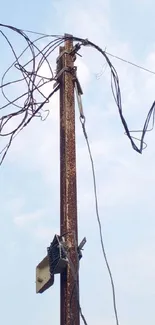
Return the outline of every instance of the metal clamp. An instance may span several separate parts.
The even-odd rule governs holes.
[[[60,78],[64,72],[70,72],[71,74],[72,68],[69,67],[65,67],[63,68],[57,73],[56,78],[55,76],[56,81],[53,86],[53,89],[57,86],[60,81]]]
[[[75,82],[77,86],[78,92],[78,94],[83,95],[82,87],[81,86],[77,76],[77,67],[74,67],[74,73],[73,71],[74,78],[73,79]]]
[[[86,242],[86,237],[84,237],[77,249],[79,258],[79,261],[82,257],[82,251],[84,246]]]
[[[81,55],[77,52],[81,49],[81,45],[82,44],[78,43],[76,44],[75,45],[70,53],[72,56],[75,56],[76,54],[81,57],[83,56]]]
[[[56,63],[58,63],[60,59],[61,59],[63,55],[67,54],[71,54],[72,53],[65,50],[63,50],[57,58],[56,61]]]
[[[77,68],[74,69],[74,74],[75,88],[77,99],[79,110],[80,114],[80,118],[84,118],[84,115],[82,102],[81,95],[83,95],[83,92],[79,81],[77,77],[76,70],[77,72]]]

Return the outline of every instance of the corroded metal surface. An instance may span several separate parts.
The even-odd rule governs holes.
[[[60,222],[61,234],[67,234],[66,237],[67,243],[70,248],[69,253],[72,262],[77,273],[78,266],[77,247],[78,236],[77,235],[77,204],[76,181],[76,166],[75,131],[75,114],[74,91],[74,86],[72,74],[69,72],[64,72],[60,81],[60,195],[61,199],[60,206]],[[78,278],[76,287],[75,282],[75,273],[73,277],[73,269],[68,265],[67,269],[61,276],[61,325],[79,325],[79,307],[78,302],[79,296],[78,287]],[[69,54],[65,53],[60,60],[60,68],[69,67],[72,69],[74,65],[74,58]],[[73,47],[72,39],[65,42],[65,47],[60,47],[60,53],[63,51],[70,52]]]

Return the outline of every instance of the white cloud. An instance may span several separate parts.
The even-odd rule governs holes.
[[[38,219],[39,221],[41,217],[42,218],[44,214],[44,210],[39,210],[37,211],[28,213],[24,213],[22,214],[21,212],[21,214],[14,217],[14,222],[17,226],[21,227],[25,227],[30,225],[37,221],[38,223]]]

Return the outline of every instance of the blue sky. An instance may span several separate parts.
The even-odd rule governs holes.
[[[103,228],[104,240],[116,287],[117,304],[120,324],[127,325],[153,325],[155,320],[154,302],[155,296],[154,284],[155,280],[155,221],[154,214],[155,208],[154,191],[155,177],[154,162],[155,158],[154,131],[147,136],[148,148],[140,155],[133,151],[128,140],[125,136],[110,89],[110,74],[108,68],[102,73],[104,62],[103,58],[93,50],[89,49],[82,50],[83,58],[77,61],[79,78],[84,92],[83,100],[88,132],[95,162],[100,213]],[[58,95],[50,101],[51,114],[45,122],[34,120],[14,142],[10,151],[0,170],[0,196],[1,216],[0,220],[1,274],[0,288],[1,292],[1,309],[0,322],[5,325],[24,325],[59,324],[59,277],[57,276],[55,285],[42,295],[35,295],[35,267],[46,253],[46,249],[55,234],[59,232],[59,152]],[[112,53],[147,67],[155,71],[154,13],[155,5],[152,0],[103,1],[68,1],[62,0],[48,1],[17,1],[6,0],[1,7],[1,22],[25,29],[56,34],[68,32],[78,36],[87,37]],[[98,228],[96,219],[91,168],[89,159],[78,118],[78,111],[76,107],[78,198],[79,240],[86,236],[87,242],[81,263],[80,280],[81,305],[88,324],[111,325],[115,324],[110,283],[100,247]],[[146,114],[154,99],[154,76],[113,59],[112,61],[120,78],[124,110],[130,128],[141,128]],[[11,57],[5,44],[1,47],[1,71],[10,63]],[[12,39],[19,48],[23,44],[12,34]],[[55,68],[55,61],[52,57],[53,68]],[[101,72],[101,78],[95,78]],[[46,93],[51,90],[47,86]],[[59,53],[55,52],[55,59]]]

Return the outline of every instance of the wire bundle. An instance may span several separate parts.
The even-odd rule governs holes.
[[[142,130],[130,131],[123,114],[122,106],[121,93],[118,74],[110,60],[107,53],[98,46],[87,39],[80,38],[69,35],[49,35],[38,33],[34,33],[41,35],[33,41],[32,41],[23,30],[8,25],[0,24],[0,32],[9,46],[14,56],[14,61],[4,74],[2,78],[0,88],[4,97],[8,103],[0,107],[0,110],[4,110],[11,106],[14,110],[0,117],[0,137],[9,137],[8,143],[0,153],[1,157],[0,164],[2,163],[11,145],[13,138],[31,121],[33,117],[39,117],[43,120],[42,114],[44,110],[44,105],[48,103],[53,94],[58,90],[59,85],[51,92],[46,97],[42,90],[43,86],[54,81],[56,77],[53,72],[49,58],[53,51],[59,47],[65,40],[70,39],[76,42],[75,48],[75,52],[79,50],[83,46],[90,46],[94,48],[102,54],[111,71],[111,86],[114,99],[118,108],[120,118],[126,134],[129,139],[134,150],[141,154],[146,145],[144,139],[147,132],[152,130],[154,126],[155,110],[155,100],[153,103],[148,113]],[[20,35],[26,41],[26,47],[18,57],[12,44],[2,29],[8,29]],[[8,86],[12,84],[23,82],[25,82],[26,91],[13,100],[9,100],[5,93],[4,89]],[[4,80],[7,74],[14,66],[22,74],[20,79],[5,83]],[[19,117],[20,121],[17,126],[6,132],[8,122],[15,117]],[[44,63],[47,64],[50,75],[48,78],[40,74],[40,70]],[[31,58],[24,65],[20,61],[27,50],[30,50]],[[36,42],[49,38],[47,45],[41,49],[36,45]],[[141,137],[138,139],[132,136],[132,132],[141,132]],[[148,126],[152,117],[152,125],[151,129],[148,129]],[[17,103],[23,98],[24,102],[21,106]],[[138,140],[140,143],[139,148],[136,144],[134,140]],[[28,69],[31,63],[31,70]],[[49,111],[45,110],[48,116]],[[34,32],[26,31],[28,33],[32,33]]]
[[[21,30],[8,25],[0,24],[0,33],[4,38],[8,45],[14,57],[14,61],[11,65],[6,71],[2,77],[0,87],[2,94],[7,102],[6,104],[0,107],[1,112],[9,109],[9,113],[3,114],[0,118],[0,136],[10,138],[7,144],[0,153],[1,157],[0,164],[2,163],[11,145],[13,138],[31,121],[33,117],[40,117],[43,121],[43,111],[46,112],[46,118],[48,115],[49,111],[47,110],[44,111],[44,105],[49,102],[51,96],[58,90],[58,86],[46,97],[41,89],[46,85],[53,82],[55,78],[51,65],[49,61],[49,57],[56,47],[58,47],[64,41],[60,38],[56,38],[56,37],[45,46],[41,49],[36,45],[37,41],[43,40],[49,36],[45,35],[41,36],[33,41]],[[26,47],[18,57],[15,50],[11,42],[6,35],[3,30],[6,28],[15,32],[23,38],[26,43]],[[24,92],[19,96],[12,100],[7,97],[5,90],[9,86],[15,84],[19,85],[24,81]],[[5,78],[9,72],[12,68],[16,68],[21,74],[21,79],[15,80],[9,82],[5,82]],[[44,63],[48,64],[47,65],[50,76],[48,78],[45,76],[40,74],[41,69]],[[10,126],[9,122],[14,120],[15,116],[19,121],[16,127],[11,126],[11,130],[8,130],[8,125]],[[30,54],[30,58],[27,62],[23,64],[21,60],[23,56],[29,50]],[[18,103],[22,100],[22,105]]]
[[[79,47],[84,46],[89,46],[94,48],[103,55],[110,69],[111,73],[111,87],[113,96],[117,106],[118,107],[119,115],[125,131],[125,134],[129,139],[134,150],[141,154],[142,152],[147,146],[144,140],[146,133],[146,132],[150,131],[154,128],[155,114],[155,100],[153,103],[148,113],[142,130],[134,130],[130,131],[128,127],[128,125],[123,114],[122,103],[121,95],[121,91],[119,82],[119,78],[116,70],[110,60],[106,51],[101,49],[100,47],[87,39],[77,38],[78,37],[73,37],[74,40],[80,42]],[[131,133],[141,133],[141,137],[139,139],[132,136],[131,137]],[[151,117],[152,119],[152,126],[149,130],[148,128],[150,123]],[[136,144],[134,140],[136,140],[140,142],[139,148]],[[153,73],[152,71],[139,67],[140,68],[151,73]],[[130,62],[125,61],[130,64],[132,63]],[[137,65],[133,64],[134,66],[138,67]],[[111,54],[108,55],[112,56]]]

